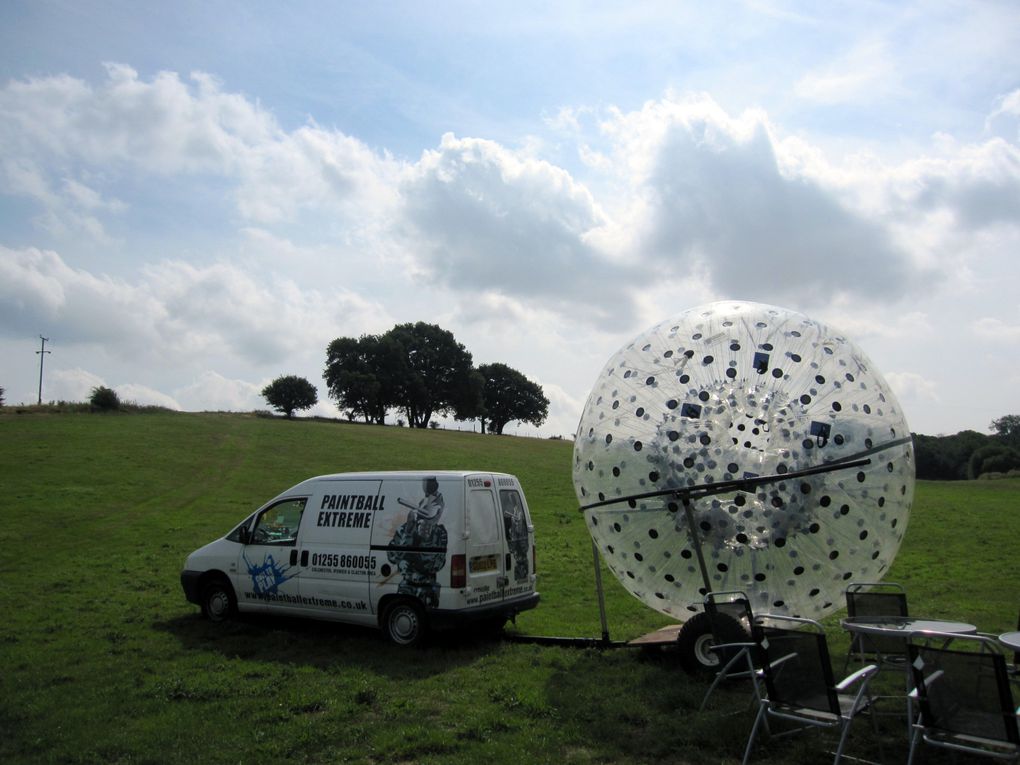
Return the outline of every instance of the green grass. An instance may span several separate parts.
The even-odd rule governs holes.
[[[739,761],[752,715],[725,716],[745,701],[742,689],[722,692],[714,712],[696,713],[706,682],[683,674],[672,655],[538,646],[459,636],[443,637],[426,649],[408,651],[388,646],[374,630],[296,620],[244,618],[222,625],[208,625],[184,599],[177,579],[186,554],[223,533],[267,498],[311,475],[349,470],[474,468],[508,471],[521,477],[537,528],[540,607],[519,617],[516,631],[537,635],[597,636],[600,631],[592,571],[591,545],[570,486],[570,442],[232,415],[163,413],[99,414],[0,414],[0,537],[3,617],[0,621],[0,762],[154,763],[159,762],[398,762],[728,763]],[[920,484],[906,540],[888,578],[906,584],[914,612],[968,620],[993,633],[1013,628],[1020,603],[1015,543],[1020,533],[1020,480]],[[613,639],[633,638],[667,622],[628,594],[606,573],[607,606]],[[823,744],[812,737],[762,746],[754,762],[816,762]],[[837,616],[828,619],[834,654],[846,649]],[[888,734],[895,753],[898,728]]]

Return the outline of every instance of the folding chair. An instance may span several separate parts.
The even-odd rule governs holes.
[[[759,616],[755,627],[763,655],[763,672],[768,696],[761,701],[742,761],[747,765],[760,726],[771,718],[799,723],[800,727],[778,734],[785,735],[810,728],[838,728],[841,734],[833,765],[840,761],[854,716],[869,708],[868,684],[879,669],[874,665],[864,666],[838,683],[834,680],[825,633],[820,624],[812,620],[774,615]],[[877,740],[877,727],[872,715],[872,725]],[[781,663],[782,671],[775,671]]]
[[[703,711],[710,697],[721,681],[729,679],[750,679],[753,692],[752,704],[755,699],[760,703],[762,698],[755,661],[756,645],[751,636],[753,616],[748,596],[742,591],[709,592],[704,599],[704,607],[711,629],[713,643],[707,648],[719,658],[719,668],[712,683],[704,697],[699,711]]]
[[[845,592],[848,617],[895,616],[908,617],[907,597],[904,589],[900,584],[889,582],[858,582],[849,584]],[[844,666],[845,673],[852,658],[863,663],[868,661],[879,664],[879,668],[894,665],[902,671],[906,657],[906,641],[898,637],[886,637],[856,633],[852,635]]]
[[[1013,664],[1011,672],[1014,678],[1020,676],[1020,651],[1018,651],[1013,653]],[[1017,631],[1020,631],[1020,614],[1018,614]]]
[[[924,744],[991,758],[1014,761],[1020,760],[1020,710],[1016,707],[1010,689],[1005,656],[996,640],[982,636],[927,632],[913,634],[907,643],[915,685],[911,698],[919,712],[913,727],[908,764],[912,764],[919,745]]]

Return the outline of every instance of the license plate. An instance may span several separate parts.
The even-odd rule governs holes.
[[[497,566],[497,559],[495,555],[475,557],[470,559],[470,569],[472,573],[482,573],[496,570]]]

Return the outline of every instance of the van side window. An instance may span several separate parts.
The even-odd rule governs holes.
[[[302,514],[307,500],[303,498],[283,501],[271,506],[262,511],[256,519],[251,538],[252,544],[291,546],[295,545]]]
[[[238,543],[242,541],[242,532],[250,528],[254,515],[254,513],[250,515],[233,529],[226,537],[227,540]]]
[[[499,538],[496,517],[496,509],[491,492],[487,490],[476,490],[468,492],[470,533],[473,540],[478,544],[488,544],[497,542]]]

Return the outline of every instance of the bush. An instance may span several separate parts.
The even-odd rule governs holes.
[[[98,386],[92,390],[89,402],[90,406],[93,411],[115,411],[120,409],[121,403],[117,393],[112,389],[105,386]]]

